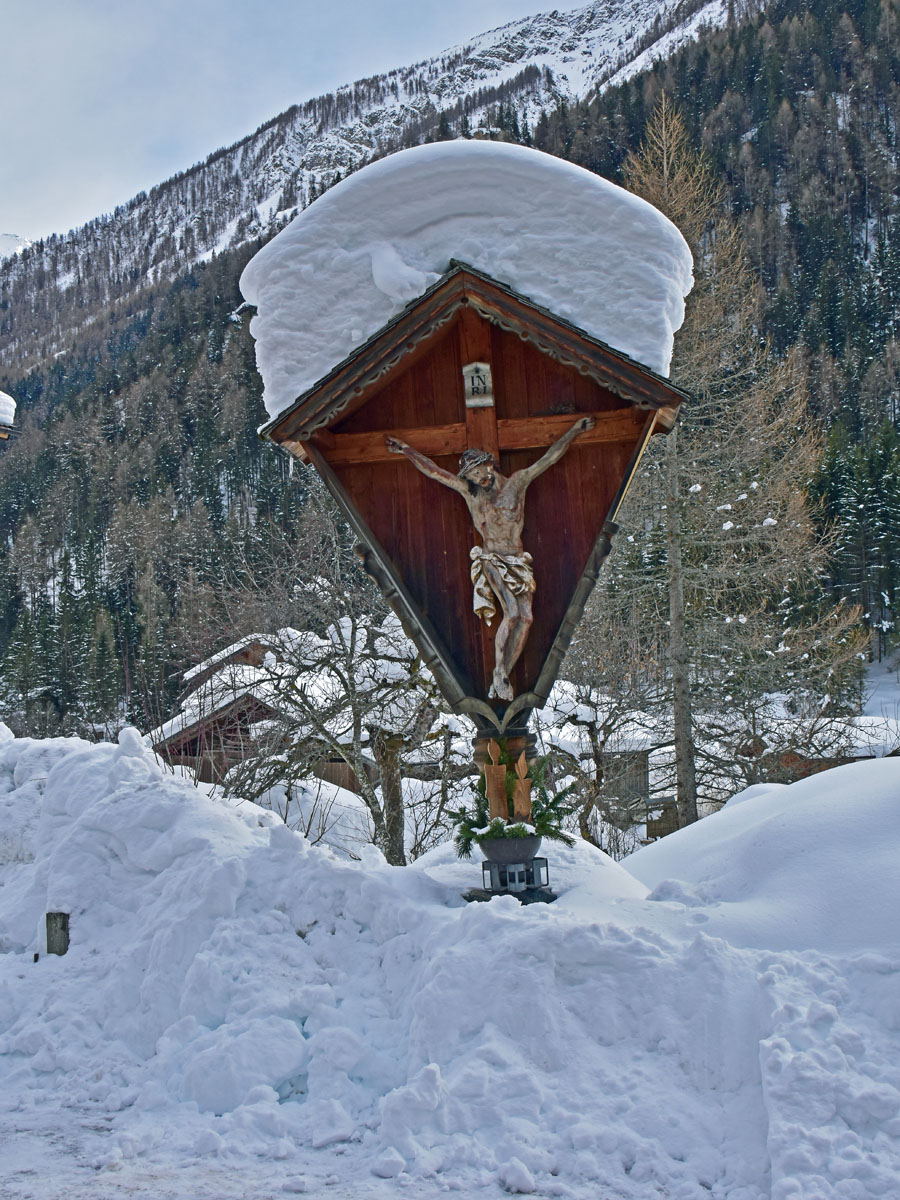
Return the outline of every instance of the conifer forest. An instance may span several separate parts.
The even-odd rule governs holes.
[[[603,794],[602,742],[635,712],[654,712],[672,751],[681,822],[695,819],[697,799],[713,802],[754,778],[751,757],[732,753],[755,736],[774,693],[799,720],[857,711],[864,659],[892,652],[900,591],[900,0],[776,0],[744,10],[643,72],[574,104],[545,105],[529,118],[524,101],[535,72],[417,124],[416,140],[472,136],[518,141],[571,161],[644,195],[680,225],[695,255],[697,282],[676,347],[671,378],[696,399],[671,442],[649,458],[628,507],[596,602],[563,672],[583,707],[594,704],[596,762],[569,765],[585,797]],[[18,433],[0,451],[0,716],[17,734],[107,736],[128,721],[147,731],[172,715],[184,671],[214,650],[281,618],[291,593],[281,568],[292,547],[304,572],[297,532],[320,490],[255,433],[264,417],[249,322],[236,282],[245,263],[285,220],[353,167],[340,164],[298,184],[268,223],[245,223],[218,252],[199,260],[186,233],[165,251],[184,265],[166,274],[140,255],[159,233],[130,223],[128,245],[117,242],[111,222],[96,222],[76,259],[65,237],[33,247],[0,269],[0,388],[19,402]],[[189,224],[214,220],[218,198],[192,185]],[[318,100],[309,120],[332,120],[339,98]],[[755,540],[732,532],[753,504]],[[680,756],[679,720],[696,753],[688,765]],[[357,84],[370,95],[392,86],[390,79]],[[720,436],[725,413],[741,445]]]

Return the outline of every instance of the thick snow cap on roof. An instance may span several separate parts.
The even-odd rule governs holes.
[[[0,425],[10,426],[14,424],[16,409],[16,402],[11,396],[4,392],[0,391]]]
[[[584,169],[542,153],[512,144],[462,140],[411,148],[374,163],[334,187],[303,212],[251,260],[241,278],[242,293],[258,309],[251,326],[269,414],[275,417],[445,273],[452,258],[469,264],[664,376],[668,373],[674,334],[684,318],[684,298],[692,284],[692,256],[679,230],[652,205]]]

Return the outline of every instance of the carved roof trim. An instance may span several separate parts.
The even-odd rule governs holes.
[[[426,343],[466,304],[487,320],[535,345],[541,352],[587,376],[630,403],[659,413],[659,426],[669,429],[686,394],[665,378],[476,269],[454,260],[443,277],[286,409],[263,426],[259,435],[275,442],[306,441],[316,431],[327,427],[350,408],[363,403],[369,390],[396,369],[409,364],[410,356],[424,349]]]

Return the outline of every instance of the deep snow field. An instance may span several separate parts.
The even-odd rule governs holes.
[[[499,1196],[512,1192],[561,1197],[774,1200],[900,1197],[900,758],[847,766],[794,785],[751,789],[724,810],[617,865],[588,845],[548,849],[556,904],[522,907],[509,896],[467,906],[459,895],[481,871],[443,846],[408,868],[389,868],[373,849],[357,864],[316,848],[254,805],[225,803],[164,772],[132,729],[116,745],[3,738],[0,747],[0,1196],[13,1200],[276,1197]],[[44,912],[70,912],[72,945],[64,958],[44,954]]]

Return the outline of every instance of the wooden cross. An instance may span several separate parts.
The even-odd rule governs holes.
[[[499,419],[492,397],[489,404],[465,404],[465,420],[449,424],[383,429],[358,433],[322,431],[313,434],[311,441],[322,453],[332,468],[396,463],[398,459],[387,450],[386,438],[391,437],[406,442],[431,459],[447,456],[459,456],[468,448],[488,451],[499,466],[500,454],[505,451],[532,451],[536,459],[572,427],[574,416],[591,415],[595,421],[594,429],[579,435],[579,445],[635,441],[647,420],[647,413],[631,405],[589,414],[571,412],[533,417]],[[459,350],[462,363],[483,366],[491,370],[491,327],[468,307],[459,312]],[[490,664],[494,661],[495,620],[492,628],[479,621],[479,634],[484,662]],[[459,379],[459,388],[464,389],[464,378]]]

